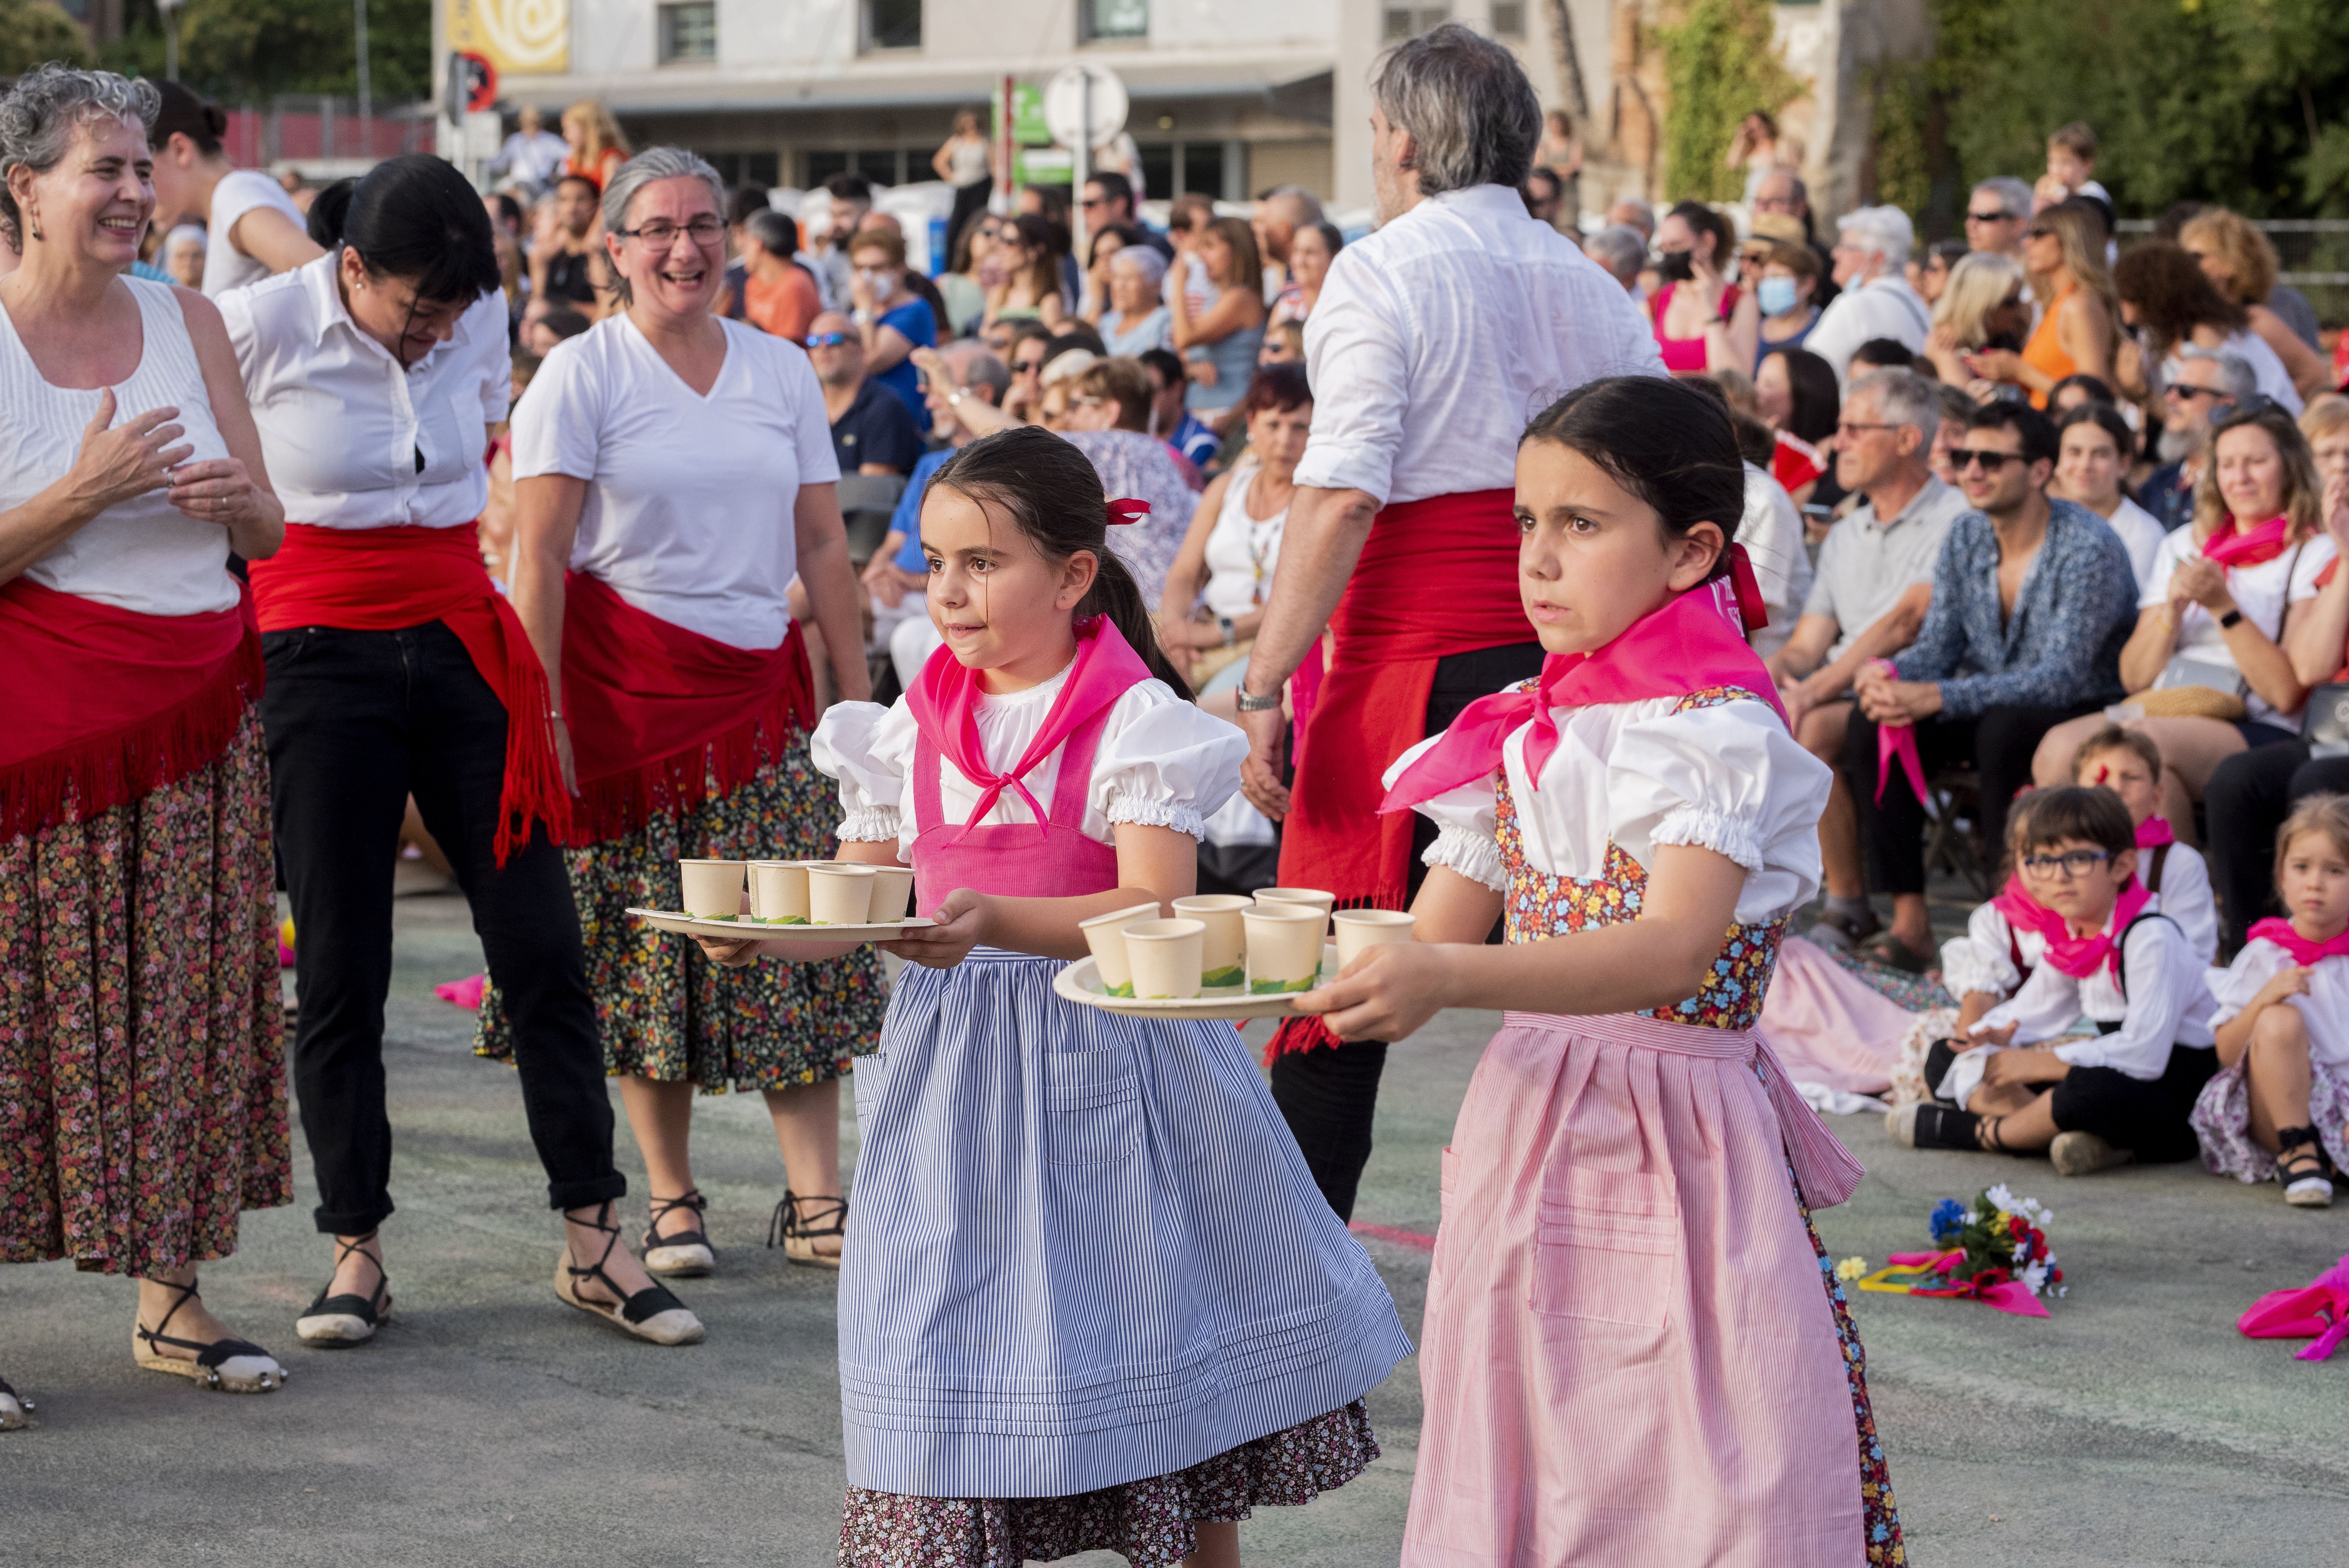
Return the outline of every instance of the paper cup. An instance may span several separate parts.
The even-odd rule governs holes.
[[[1322,953],[1324,916],[1310,905],[1258,903],[1243,912],[1246,938],[1246,965],[1248,992],[1254,995],[1309,991],[1317,978]]]
[[[1369,909],[1338,912],[1331,917],[1339,963],[1341,968],[1365,949],[1376,945],[1412,941],[1415,917],[1408,913]]]
[[[749,873],[750,916],[765,924],[804,924],[810,922],[808,872],[805,862],[750,861]]]
[[[1257,891],[1255,901],[1259,906],[1268,904],[1283,904],[1311,907],[1318,910],[1324,917],[1323,940],[1328,936],[1328,917],[1331,913],[1335,900],[1332,893],[1317,890],[1299,888],[1268,888]]]
[[[811,863],[808,867],[811,924],[866,924],[877,877],[876,867],[841,863]]]
[[[1244,957],[1246,943],[1243,912],[1251,905],[1248,898],[1234,895],[1198,895],[1173,900],[1175,918],[1198,920],[1205,924],[1202,985],[1205,990],[1237,990],[1245,985]]]
[[[889,866],[874,867],[875,878],[867,919],[870,923],[886,923],[906,919],[915,886],[915,873],[910,868]]]
[[[1162,913],[1157,903],[1144,903],[1079,923],[1096,962],[1096,968],[1105,994],[1127,998],[1134,995],[1133,979],[1122,932],[1128,925],[1157,919]]]
[[[1196,997],[1201,991],[1203,944],[1207,926],[1197,919],[1168,919],[1140,922],[1124,926],[1121,934],[1132,970],[1133,994],[1137,999],[1181,999]]]
[[[680,878],[683,912],[692,918],[732,920],[741,917],[747,870],[745,861],[695,859],[681,859],[678,862]]]

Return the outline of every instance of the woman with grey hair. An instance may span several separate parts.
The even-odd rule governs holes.
[[[263,1348],[233,1336],[198,1298],[198,1266],[234,1251],[242,1211],[292,1202],[259,650],[229,557],[263,558],[277,550],[284,525],[218,309],[194,291],[124,276],[154,210],[146,134],[158,103],[147,83],[49,64],[24,76],[0,103],[0,230],[22,259],[0,290],[0,665],[8,671],[0,723],[0,1262],[58,1260],[140,1281],[133,1351],[138,1365],[236,1393],[276,1389],[284,1370]],[[23,1403],[0,1380],[0,1429],[23,1425]]]
[[[548,683],[522,626],[484,571],[475,524],[487,500],[486,430],[507,417],[511,377],[505,309],[486,209],[464,178],[441,160],[409,153],[318,193],[310,222],[329,250],[316,261],[222,297],[222,307],[271,463],[296,517],[282,553],[252,572],[269,676],[265,706],[279,850],[298,936],[295,1088],[320,1193],[314,1222],[335,1243],[333,1275],[295,1326],[306,1344],[347,1347],[370,1339],[392,1306],[378,1229],[393,1212],[381,1033],[390,966],[393,848],[409,798],[457,872],[494,981],[514,1017],[522,1088],[551,1207],[564,1212],[567,1244],[554,1272],[562,1299],[658,1344],[698,1340],[701,1325],[620,1247],[611,1206],[626,1190],[612,1159],[613,1123],[577,925],[557,841],[570,807],[556,761]]]
[[[1129,244],[1111,257],[1108,267],[1110,306],[1101,316],[1099,325],[1109,356],[1136,357],[1154,348],[1172,351],[1171,312],[1161,298],[1161,285],[1166,271],[1166,261],[1154,248]]]
[[[858,597],[835,487],[839,475],[822,392],[803,349],[712,314],[723,266],[723,190],[711,166],[688,151],[654,147],[620,167],[604,194],[604,241],[621,309],[549,354],[512,421],[516,508],[513,603],[549,675],[565,774],[576,790],[569,865],[605,1045],[651,1181],[646,1263],[662,1274],[708,1274],[716,1264],[688,1156],[694,1094],[758,1089],[766,1097],[789,1180],[769,1236],[793,1262],[837,1268],[847,1214],[838,1165],[839,1081],[876,1041],[885,1002],[879,956],[869,946],[829,962],[722,969],[689,944],[650,938],[626,913],[630,905],[676,906],[679,858],[812,861],[830,855],[837,804],[807,750],[815,717],[810,658],[787,596],[795,575],[804,586],[842,697],[860,701],[869,689]],[[493,990],[481,1005],[482,1050],[496,1055],[520,1044]]]

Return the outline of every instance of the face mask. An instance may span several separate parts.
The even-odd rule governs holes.
[[[1691,281],[1693,277],[1692,256],[1689,252],[1671,252],[1663,253],[1658,265],[1658,273],[1662,280],[1674,283]]]
[[[1796,307],[1797,286],[1795,279],[1782,277],[1764,277],[1758,284],[1756,291],[1759,307],[1765,315],[1777,316],[1789,313]]]

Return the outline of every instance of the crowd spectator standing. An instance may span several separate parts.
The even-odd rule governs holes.
[[[1907,372],[1879,372],[1854,379],[1832,437],[1837,477],[1862,503],[1833,528],[1820,552],[1810,593],[1789,640],[1768,662],[1800,744],[1831,767],[1841,760],[1853,712],[1852,690],[1862,671],[1909,646],[1930,607],[1936,562],[1951,525],[1969,510],[1963,495],[1933,477],[1926,460],[1941,417],[1932,386]],[[1820,822],[1826,904],[1810,940],[1843,950],[1877,934],[1860,851],[1854,789],[1872,790],[1874,780],[1847,778],[1838,771]]]
[[[1666,214],[1659,227],[1660,273],[1667,281],[1650,302],[1652,328],[1667,368],[1675,372],[1730,369],[1745,372],[1755,363],[1760,313],[1752,287],[1729,283],[1726,274],[1734,239],[1727,222],[1701,201],[1682,201]]]
[[[959,242],[966,225],[987,211],[993,185],[991,162],[992,144],[983,128],[979,111],[964,109],[956,113],[949,136],[934,153],[930,164],[936,176],[954,189],[954,198],[946,230],[950,253]]]
[[[1930,327],[1930,310],[1907,283],[1904,266],[1913,241],[1913,228],[1906,214],[1893,206],[1862,207],[1839,221],[1834,278],[1842,293],[1826,308],[1803,346],[1824,359],[1847,382],[1855,352],[1870,340],[1890,339],[1914,351],[1922,348]]]
[[[599,200],[612,175],[630,154],[629,142],[606,106],[597,99],[581,99],[565,109],[561,120],[562,134],[569,151],[562,167],[564,173],[586,178]]]
[[[2127,552],[2113,531],[2086,510],[2044,494],[2060,449],[2053,423],[2025,405],[2001,400],[1977,409],[1953,460],[1971,511],[1954,521],[1936,562],[1930,603],[1914,643],[1900,655],[1860,671],[1842,762],[1877,886],[1894,898],[1893,922],[1874,950],[1898,967],[1921,973],[1931,963],[1931,930],[1924,896],[1925,802],[1896,760],[1879,752],[1878,727],[1907,728],[1927,780],[1953,761],[1971,761],[1980,788],[1974,830],[1983,857],[1995,860],[2012,798],[2029,779],[2032,751],[2050,727],[2096,710],[2120,694],[2119,655],[2127,640],[2135,581]]]
[[[572,149],[564,137],[545,129],[543,112],[536,106],[524,106],[518,113],[516,129],[505,139],[496,157],[486,166],[489,173],[521,182],[534,189],[547,185],[561,170]]]
[[[854,323],[837,312],[824,312],[813,320],[804,344],[823,389],[824,407],[840,474],[908,475],[922,453],[922,438],[909,409],[895,391],[866,376],[864,340]]]
[[[204,224],[205,252],[201,287],[209,297],[304,264],[325,253],[309,232],[305,215],[274,181],[262,171],[236,169],[222,146],[228,119],[219,105],[201,98],[176,81],[153,84],[160,101],[148,127],[153,156],[152,179],[156,201],[154,221],[165,226],[198,222]]]

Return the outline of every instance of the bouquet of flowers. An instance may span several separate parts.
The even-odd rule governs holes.
[[[1887,1267],[1859,1281],[1861,1289],[1928,1296],[1972,1298],[2001,1311],[2022,1315],[2049,1315],[2042,1298],[2069,1292],[2045,1233],[2053,1215],[2033,1199],[2017,1197],[2002,1183],[1983,1190],[1971,1206],[1952,1198],[1940,1201],[1928,1221],[1936,1252],[1891,1254]]]

